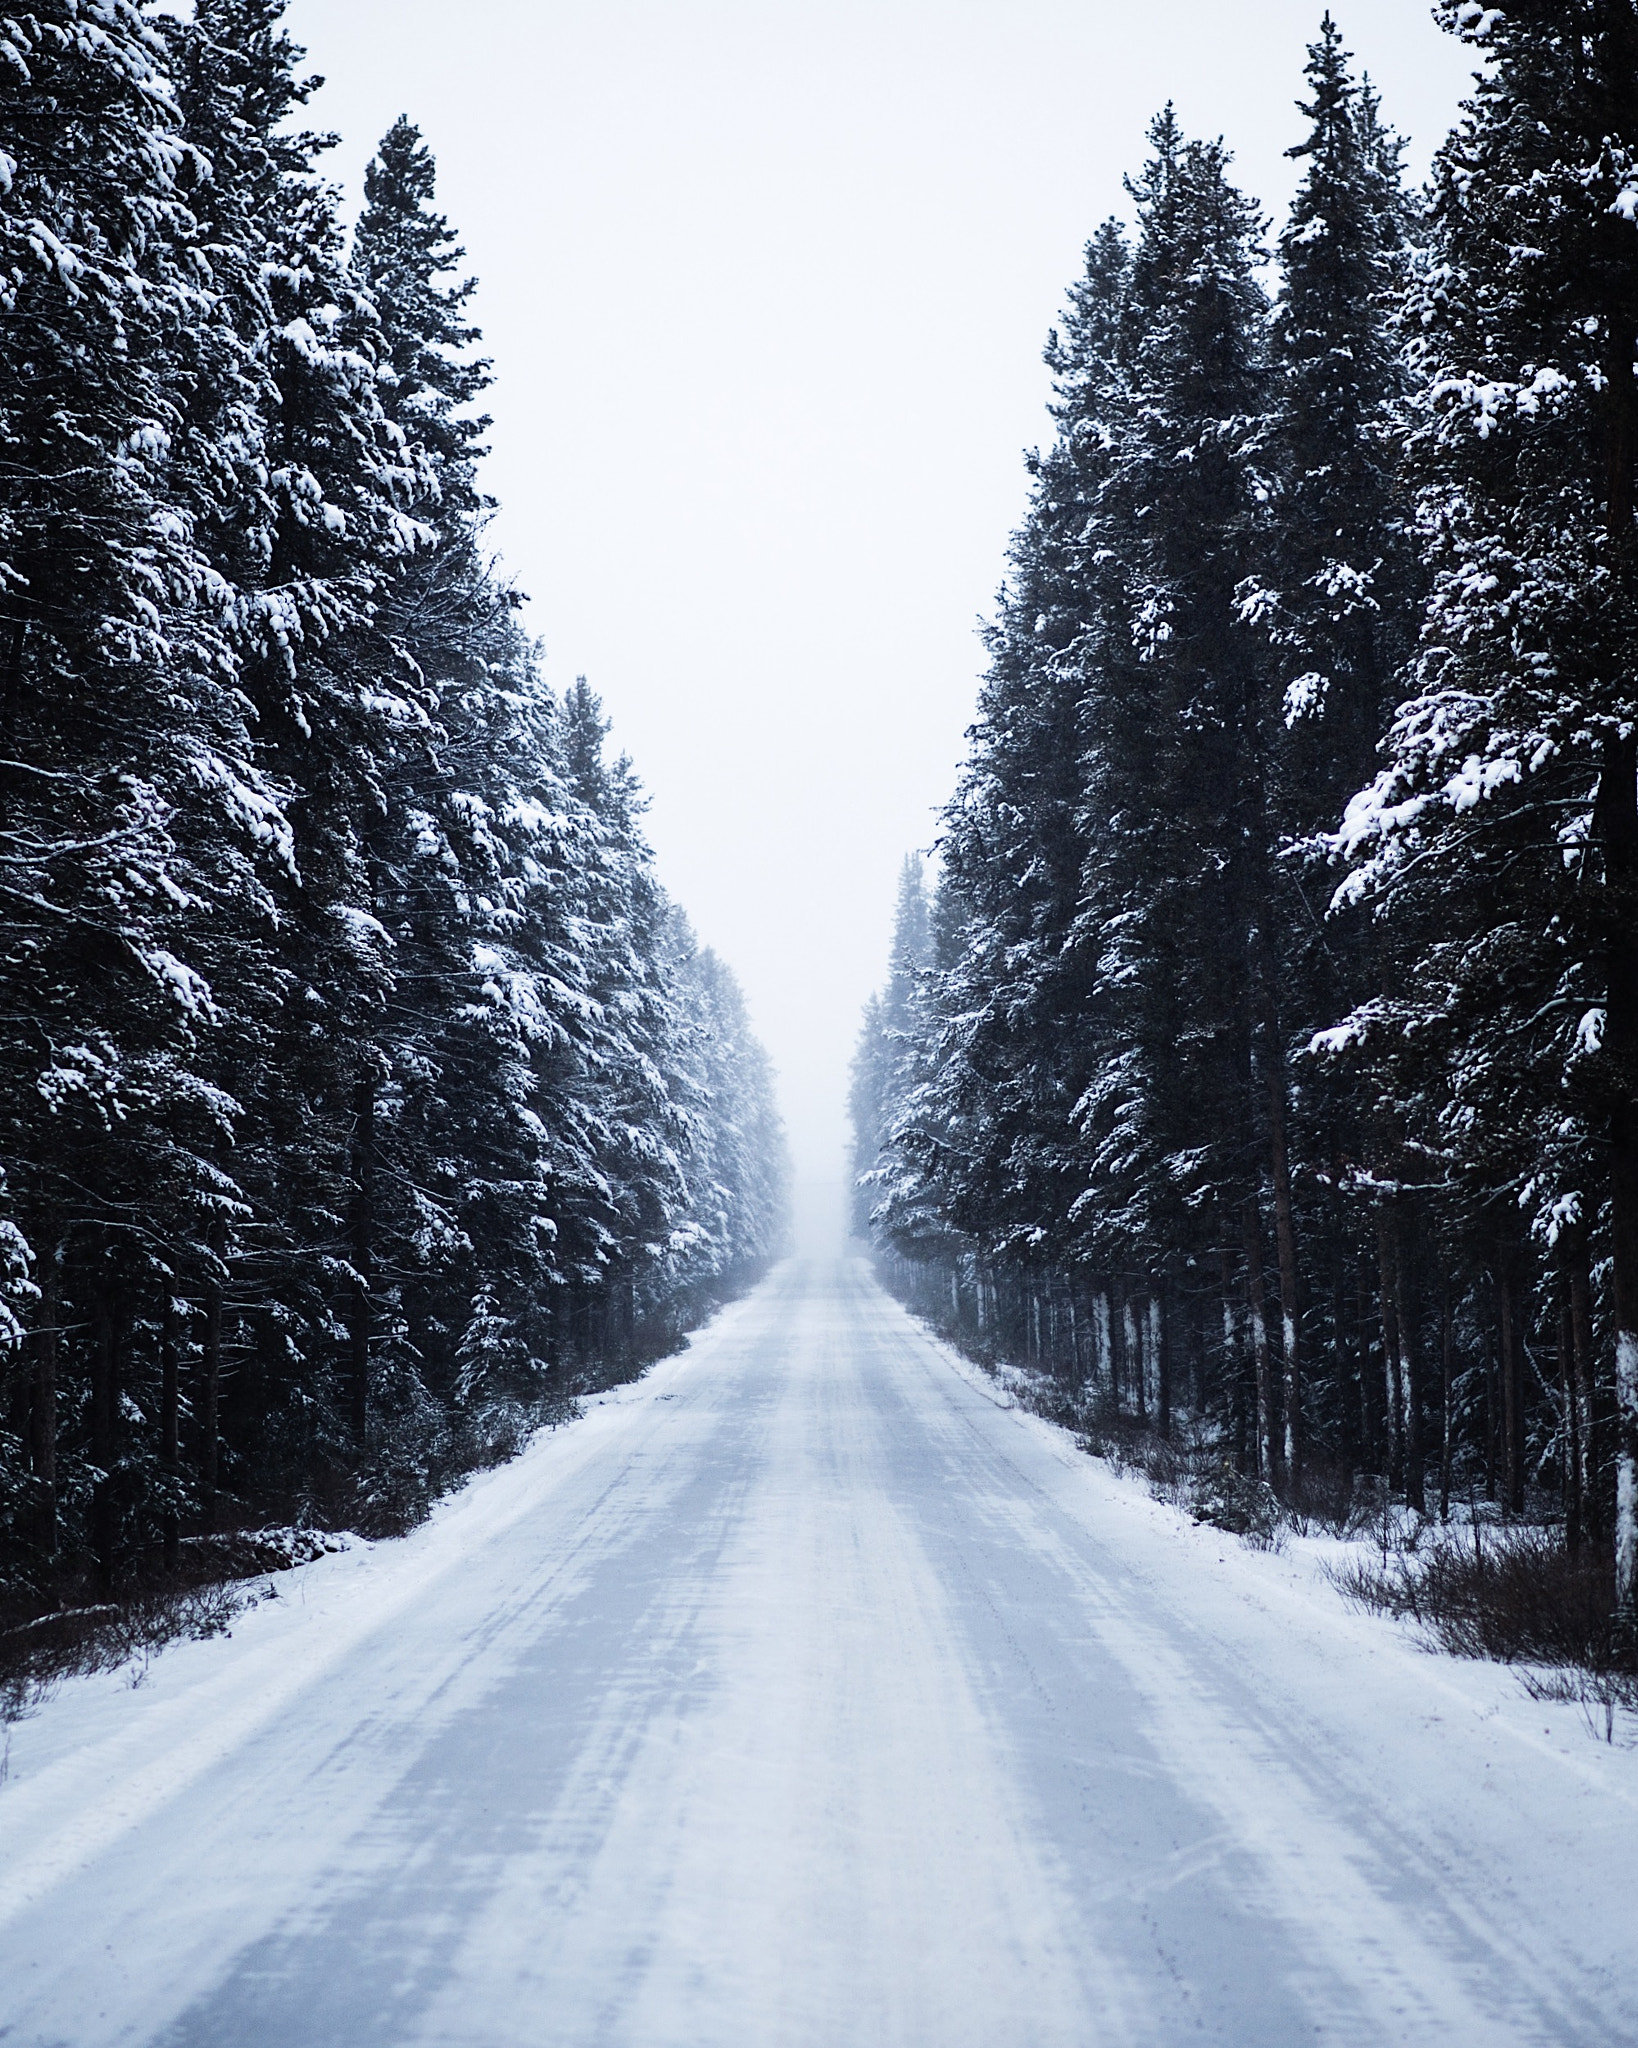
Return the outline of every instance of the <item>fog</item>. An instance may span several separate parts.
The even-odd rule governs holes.
[[[356,200],[373,144],[401,111],[420,125],[440,164],[440,195],[482,284],[475,311],[498,372],[488,484],[503,504],[495,534],[558,684],[588,674],[653,796],[648,822],[665,882],[737,973],[780,1076],[809,1242],[840,1217],[847,1067],[861,1003],[882,977],[896,870],[906,849],[931,847],[961,752],[982,658],[977,633],[1025,495],[1020,451],[1045,437],[1042,343],[1095,225],[1126,206],[1121,179],[1142,162],[1147,120],[1171,97],[1187,130],[1227,138],[1243,185],[1278,213],[1293,186],[1302,62],[1321,10],[1305,0],[1174,0],[1166,7],[1101,0],[811,0],[467,0],[294,0],[288,23],[328,81],[311,113],[345,138],[329,162]],[[1420,0],[1355,0],[1335,11],[1421,174],[1456,110],[1469,67]]]

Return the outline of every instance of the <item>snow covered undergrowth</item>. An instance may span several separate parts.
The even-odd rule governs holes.
[[[1427,1654],[1391,1622],[1350,1611],[1324,1578],[1325,1543],[1259,1554],[1155,1500],[926,1335],[855,1266],[780,1273],[677,1357],[444,1504],[421,1531],[307,1566],[221,1641],[179,1646],[135,1690],[114,1677],[72,1682],[15,1733],[11,1781],[0,1793],[0,1977],[11,2041],[358,2048],[366,2043],[763,2047],[1081,2048],[1105,2042],[1259,2048],[1638,2042],[1630,1880],[1638,1805],[1638,1754],[1590,1741],[1577,1710],[1534,1706],[1504,1670]]]
[[[1638,1686],[1624,1661],[1612,1670],[1589,1660],[1591,1638],[1609,1627],[1607,1606],[1595,1615],[1557,1615],[1553,1627],[1530,1628],[1531,1616],[1500,1613],[1509,1591],[1495,1582],[1510,1553],[1539,1553],[1555,1571],[1525,1573],[1524,1595],[1538,1605],[1559,1598],[1595,1600],[1608,1590],[1595,1578],[1569,1586],[1557,1528],[1510,1519],[1492,1501],[1454,1501],[1446,1523],[1387,1498],[1340,1529],[1321,1517],[1290,1514],[1266,1485],[1233,1476],[1219,1451],[1166,1442],[1135,1425],[1121,1439],[1063,1420],[1063,1385],[1049,1374],[1007,1361],[975,1360],[951,1344],[951,1354],[969,1375],[975,1368],[1002,1400],[1062,1429],[1111,1472],[1214,1536],[1257,1551],[1281,1553],[1308,1567],[1302,1576],[1320,1598],[1328,1590],[1351,1608],[1386,1617],[1411,1643],[1432,1654],[1455,1650],[1445,1663],[1482,1662],[1508,1670],[1531,1702],[1573,1709],[1589,1732],[1605,1743],[1638,1747]],[[1446,1585],[1443,1609],[1435,1583],[1469,1576],[1476,1554],[1482,1567],[1465,1585]],[[1473,1591],[1486,1589],[1485,1573],[1496,1614],[1483,1613]],[[1552,1648],[1519,1651],[1532,1635],[1548,1637]]]

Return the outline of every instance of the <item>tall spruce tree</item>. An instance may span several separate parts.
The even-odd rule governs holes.
[[[1144,1281],[1158,1281],[1169,1253],[1223,1242],[1245,1246],[1257,1371],[1259,1460],[1271,1479],[1278,1466],[1277,1398],[1262,1295],[1262,1171],[1267,1135],[1252,1075],[1265,1025],[1269,838],[1266,811],[1266,665],[1241,616],[1238,591],[1266,502],[1258,424],[1267,404],[1258,211],[1230,184],[1222,145],[1186,141],[1169,109],[1151,128],[1152,159],[1131,186],[1139,220],[1127,319],[1129,424],[1116,450],[1107,500],[1111,532],[1124,532],[1123,637],[1108,637],[1095,679],[1098,703],[1086,794],[1089,851],[1080,915],[1112,998],[1111,1048],[1078,1108],[1088,1167],[1087,1206],[1104,1205]]]
[[[103,1575],[142,1486],[140,1447],[132,1441],[132,1331],[144,1292],[168,1287],[194,1212],[217,1196],[212,1155],[233,1103],[211,1080],[222,996],[247,969],[265,895],[256,876],[257,846],[289,843],[278,797],[251,758],[229,587],[216,570],[209,541],[233,482],[211,443],[244,420],[231,384],[239,368],[187,188],[190,165],[157,34],[135,7],[111,3],[92,18],[75,6],[33,8],[5,26],[0,136],[10,175],[1,211],[8,337],[0,409],[8,472],[0,528],[4,655],[0,803],[6,901],[5,1168],[19,1216],[0,1237],[15,1276],[25,1238],[37,1257],[28,1426],[42,1547],[55,1547],[59,1510],[89,1511]],[[83,1405],[60,1375],[64,1323],[92,1330]],[[57,1437],[66,1424],[74,1460],[64,1468]]]
[[[1331,1069],[1305,1062],[1293,1092],[1291,1057],[1356,997],[1376,989],[1389,962],[1363,932],[1325,931],[1320,918],[1329,890],[1311,860],[1356,788],[1371,775],[1395,680],[1413,645],[1422,572],[1397,494],[1398,405],[1408,382],[1398,318],[1410,260],[1411,211],[1399,175],[1400,145],[1381,127],[1374,95],[1353,80],[1339,30],[1328,13],[1308,54],[1307,137],[1291,150],[1305,171],[1279,243],[1282,284],[1270,326],[1275,395],[1266,433],[1272,507],[1264,529],[1262,571],[1241,589],[1245,616],[1266,631],[1277,670],[1263,723],[1267,828],[1277,858],[1269,863],[1265,945],[1268,976],[1263,1045],[1273,1127],[1291,1132],[1274,1149],[1324,1166],[1331,1187],[1367,1183],[1384,1191],[1405,1176],[1390,1118],[1376,1117],[1369,1135],[1354,1130],[1347,1089],[1330,1084]],[[1291,1170],[1276,1163],[1274,1175],[1285,1326],[1286,1461],[1297,1460],[1302,1398],[1295,1366],[1295,1256]],[[1412,1384],[1394,1357],[1385,1407],[1393,1443],[1418,1444]],[[1376,1226],[1392,1262],[1401,1225],[1396,1202],[1382,1202]],[[1363,1175],[1339,1163],[1370,1153],[1372,1166]],[[1413,1456],[1407,1468],[1419,1497],[1421,1467]]]
[[[901,865],[892,932],[887,981],[880,995],[871,997],[851,1068],[850,1107],[853,1135],[853,1227],[861,1238],[869,1237],[871,1212],[877,1200],[877,1179],[905,1102],[906,1080],[903,1062],[920,1029],[917,1001],[921,977],[929,964],[930,936],[925,865],[920,855],[910,854]]]
[[[1351,807],[1342,841],[1358,863],[1347,887],[1415,936],[1415,970],[1400,1001],[1357,1009],[1354,1032],[1427,1027],[1444,1038],[1424,1119],[1481,1169],[1497,1203],[1522,1204],[1552,1237],[1565,1219],[1584,1232],[1608,1199],[1619,1426],[1616,1514],[1617,1600],[1629,1626],[1638,1618],[1638,962],[1632,940],[1638,862],[1638,710],[1631,687],[1638,642],[1638,548],[1633,499],[1638,312],[1638,14],[1628,0],[1574,7],[1442,8],[1448,26],[1484,52],[1489,62],[1435,170],[1435,262],[1412,311],[1422,389],[1410,439],[1421,532],[1435,579],[1412,694],[1393,719],[1385,769]],[[1509,1414],[1510,1492],[1521,1499],[1522,1447]]]
[[[1047,454],[1032,456],[1030,512],[1011,546],[1010,573],[986,639],[989,661],[965,769],[940,842],[948,911],[960,904],[962,947],[939,1002],[948,1019],[947,1084],[964,1117],[968,1143],[947,1169],[961,1178],[957,1215],[998,1253],[1010,1244],[1034,1257],[1063,1256],[1077,1182],[1072,1118],[1096,1057],[1088,985],[1095,954],[1077,923],[1087,853],[1084,795],[1089,689],[1107,639],[1111,549],[1102,501],[1124,425],[1123,325],[1131,260],[1121,229],[1109,222],[1087,247],[1085,267],[1047,349],[1058,438]]]
[[[92,1565],[106,1585],[152,1545],[175,1565],[181,1533],[271,1511],[401,1524],[450,1473],[508,1443],[566,1387],[650,1354],[707,1301],[748,1279],[778,1244],[779,1136],[764,1065],[724,972],[696,954],[654,879],[630,769],[603,757],[603,723],[587,691],[557,703],[483,550],[481,362],[429,155],[406,121],[384,140],[350,258],[300,110],[311,90],[275,0],[203,0],[187,15],[43,1],[0,28],[0,231],[9,345],[0,374],[0,879],[7,1030],[0,1091],[0,1612],[50,1601]]]

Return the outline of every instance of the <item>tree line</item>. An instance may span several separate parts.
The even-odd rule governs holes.
[[[642,831],[643,795],[585,682],[555,695],[484,538],[493,507],[478,483],[488,371],[428,150],[405,119],[380,144],[354,231],[316,165],[333,139],[299,126],[312,88],[274,0],[199,0],[185,21],[130,0],[38,0],[0,23],[0,1508],[6,1602],[26,1608],[75,1572],[115,1576],[204,1532],[271,1512],[372,1527],[404,1522],[454,1472],[501,1453],[575,1388],[653,1356],[775,1253],[782,1228],[783,1143],[767,1070],[734,982],[660,888]]]
[[[1328,14],[1308,52],[1298,192],[1270,259],[1259,209],[1231,183],[1228,153],[1160,115],[1124,221],[1100,228],[1047,348],[1055,439],[1029,460],[1029,508],[1012,544],[966,765],[943,820],[936,890],[906,870],[889,983],[868,1011],[853,1080],[861,1229],[873,1233],[898,1284],[973,1338],[1054,1365],[1114,1408],[1168,1430],[1185,1410],[1289,1502],[1366,1477],[1420,1509],[1471,1489],[1513,1513],[1562,1511],[1569,1547],[1612,1560],[1619,1611],[1638,1623],[1638,524],[1638,10],[1631,0],[1441,0],[1436,12],[1479,59],[1473,89],[1423,191],[1407,190],[1400,145]]]

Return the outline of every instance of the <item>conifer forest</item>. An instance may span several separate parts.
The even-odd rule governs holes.
[[[783,1143],[766,1064],[734,981],[661,888],[643,835],[644,796],[586,683],[554,694],[486,542],[484,361],[454,232],[437,209],[433,158],[407,119],[382,139],[353,228],[300,112],[312,88],[274,0],[200,0],[184,19],[124,0],[38,0],[0,23],[0,1283],[0,1579],[13,1621],[86,1586],[121,1587],[220,1532],[273,1520],[380,1532],[409,1525],[456,1475],[501,1457],[588,1387],[629,1375],[764,1268],[782,1241]]]
[[[1472,49],[1477,81],[1423,191],[1410,190],[1391,119],[1327,16],[1308,54],[1293,207],[1273,236],[1219,141],[1191,138],[1165,110],[1128,185],[1131,219],[1097,229],[1048,346],[1053,440],[1032,458],[965,764],[942,820],[934,883],[906,864],[889,982],[869,1008],[855,1064],[856,1214],[897,1290],[971,1347],[1049,1369],[1106,1422],[1187,1436],[1292,1509],[1342,1514],[1365,1499],[1444,1516],[1477,1502],[1548,1525],[1598,1574],[1629,1638],[1638,1621],[1638,525],[1638,14],[1616,0],[1439,0],[1440,23]]]
[[[1343,18],[1244,0],[266,0],[21,0],[0,28],[0,2043],[38,2048],[1638,2048],[1638,0],[1371,0]]]

